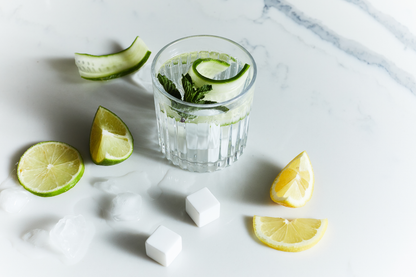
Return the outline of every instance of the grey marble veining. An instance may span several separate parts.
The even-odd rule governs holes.
[[[398,67],[392,62],[385,57],[375,52],[356,41],[349,39],[343,37],[321,23],[317,20],[308,16],[285,0],[264,0],[265,3],[263,17],[266,17],[269,9],[274,8],[283,13],[295,22],[311,31],[322,39],[332,44],[339,49],[365,63],[370,65],[379,67],[387,71],[391,78],[408,89],[414,94],[416,94],[416,81],[412,75]]]
[[[378,10],[369,2],[365,0],[344,0],[350,3],[355,4],[372,17],[383,26],[390,32],[400,41],[407,47],[408,47],[416,52],[416,36],[411,33],[409,29],[401,24],[393,17],[383,13]]]

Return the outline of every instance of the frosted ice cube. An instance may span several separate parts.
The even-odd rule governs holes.
[[[18,180],[17,181],[16,173],[16,169],[12,170],[7,178],[0,183],[0,189],[5,189],[14,187],[15,188],[21,188],[21,186]]]
[[[22,188],[7,188],[9,189],[5,189],[0,192],[0,205],[6,212],[11,213],[16,213],[20,212],[23,207],[29,202],[29,193],[25,190]]]
[[[84,254],[85,254],[92,239],[94,233],[94,229],[92,225],[88,223],[82,215],[74,216],[75,215],[66,216],[59,221],[50,232],[50,237],[51,241],[67,258],[72,259],[78,258]]]
[[[22,235],[21,240],[17,240],[13,241],[13,244],[18,251],[27,256],[31,258],[42,258],[46,256],[50,256],[52,253],[49,247],[50,239],[49,234],[46,230],[40,229],[34,229]]]
[[[93,185],[93,186],[107,193],[113,194],[117,194],[121,192],[122,192],[121,188],[117,185],[115,180],[113,179],[109,179],[105,181],[95,182]]]
[[[183,170],[178,170],[168,170],[166,174],[163,179],[159,182],[158,186],[162,191],[164,193],[178,195],[187,195],[195,182],[195,175],[188,172],[184,172]]]
[[[126,221],[139,220],[141,213],[142,199],[140,195],[135,193],[128,192],[122,193],[116,196],[112,201],[111,207],[109,213],[112,218],[117,221]]]
[[[161,193],[160,189],[157,187],[152,185],[151,181],[150,181],[146,172],[138,171],[134,171],[122,176],[116,177],[112,177],[106,180],[93,183],[93,186],[105,192],[112,194],[118,194],[128,192],[136,193],[141,195],[146,198],[153,200],[159,197]]]
[[[22,239],[27,242],[31,244],[36,247],[42,247],[48,244],[49,240],[49,235],[47,231],[42,229],[34,229],[23,235]]]

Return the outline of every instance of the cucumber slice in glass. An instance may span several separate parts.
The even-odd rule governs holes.
[[[81,77],[85,79],[97,81],[114,79],[124,76],[140,69],[147,61],[151,53],[141,38],[137,37],[134,41],[128,48],[116,53],[104,55],[95,55],[80,53],[75,53],[75,62],[78,68]]]
[[[189,69],[188,73],[191,77],[196,87],[200,87],[207,84],[212,86],[212,90],[205,95],[204,100],[208,100],[218,102],[222,102],[230,99],[238,95],[242,89],[248,76],[248,70],[250,66],[246,63],[236,76],[226,79],[212,79],[217,75],[228,68],[230,64],[217,59],[207,58],[205,59],[197,59]]]

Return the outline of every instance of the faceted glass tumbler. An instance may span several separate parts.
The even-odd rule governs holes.
[[[248,51],[238,44],[228,39],[216,36],[202,35],[186,37],[175,41],[162,48],[156,56],[152,64],[151,70],[158,132],[158,138],[161,151],[173,164],[190,171],[201,172],[211,172],[229,166],[239,159],[243,153],[247,143],[251,107],[253,102],[254,88],[257,72],[255,61]],[[182,90],[181,77],[187,73],[193,62],[200,58],[212,58],[221,60],[231,64],[228,68],[213,79],[219,80],[232,78],[238,74],[245,64],[249,64],[248,76],[243,85],[239,94],[234,97],[223,102],[212,104],[196,104],[183,101],[166,92],[158,80],[157,75],[161,74],[173,81],[178,89]]]

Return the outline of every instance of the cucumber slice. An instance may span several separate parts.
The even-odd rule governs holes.
[[[213,79],[213,77],[228,68],[229,64],[223,61],[216,59],[209,58],[205,59],[198,59],[193,63],[188,72],[197,88],[207,84],[212,85],[212,90],[205,95],[204,100],[219,102],[223,102],[237,96],[243,88],[249,72],[248,70],[251,65],[245,64],[236,76],[227,79],[219,80]]]
[[[208,58],[204,59],[199,59],[194,62],[194,66],[196,62],[197,63],[195,67],[196,68],[196,72],[203,76],[204,77],[212,79],[213,77],[227,69],[230,65],[230,64],[224,61],[216,59]]]
[[[105,55],[94,55],[79,53],[75,53],[75,62],[78,68],[81,77],[85,79],[97,81],[108,80],[124,76],[140,69],[147,61],[151,53],[141,38],[136,37],[133,43],[128,48],[116,53]]]

